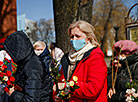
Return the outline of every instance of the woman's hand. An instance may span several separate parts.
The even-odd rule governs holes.
[[[11,95],[15,90],[13,86],[12,88],[10,88],[8,95],[11,96]]]
[[[58,83],[58,87],[60,91],[61,90],[64,89],[65,83]],[[56,91],[56,83],[53,87],[53,91]]]
[[[113,94],[117,93],[115,91],[115,88],[114,91],[111,87],[108,93],[108,97],[111,98]]]
[[[60,91],[61,90],[64,89],[65,83],[58,83],[58,87]],[[65,102],[63,100],[56,96],[55,95],[55,100],[54,98],[55,102]],[[56,83],[53,87],[53,91],[56,92]]]

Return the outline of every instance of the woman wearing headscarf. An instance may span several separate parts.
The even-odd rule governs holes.
[[[113,64],[114,66],[112,67],[114,71],[114,72],[110,73],[108,77],[114,77],[114,78],[110,78],[108,79],[113,79],[111,80],[109,81],[109,85],[111,85],[111,83],[115,84],[113,85],[115,86],[107,86],[109,87],[109,91],[108,94],[110,102],[125,102],[127,97],[126,98],[127,94],[126,96],[126,91],[128,88],[127,83],[129,83],[134,80],[137,80],[138,82],[138,46],[134,41],[126,40],[121,40],[119,41],[114,44],[114,48],[116,53],[115,60],[114,58]],[[113,83],[113,81],[114,80],[116,80],[115,83]],[[116,79],[115,77],[115,73],[116,73]],[[116,59],[117,58],[119,59]]]

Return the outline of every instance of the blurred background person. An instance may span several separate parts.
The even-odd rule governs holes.
[[[114,90],[112,85],[111,87],[112,79],[111,81],[112,77],[112,72],[110,72],[109,76],[108,74],[108,79],[111,79],[108,81],[108,85],[109,93],[108,91],[109,101],[112,102],[125,102],[126,100],[126,96],[125,98],[127,87],[127,83],[132,81],[133,80],[137,80],[138,82],[138,46],[134,41],[126,40],[121,40],[119,41],[114,44],[115,54],[116,54],[114,59],[113,62],[113,66],[114,70],[113,75],[114,73],[114,77],[113,79],[117,81],[113,84],[115,85]],[[115,73],[117,73],[116,79],[114,79],[115,77]]]
[[[33,45],[34,50],[36,54],[42,62],[45,67],[46,71],[48,74],[50,79],[49,83],[50,87],[53,87],[52,77],[50,77],[50,69],[49,69],[52,64],[52,57],[49,51],[47,44],[43,41],[36,41]],[[51,100],[49,101],[52,102],[53,101],[52,98],[49,99]],[[52,97],[52,91],[50,95],[50,96],[51,97]]]
[[[50,66],[52,62],[52,58],[48,49],[48,47],[44,41],[37,41],[33,44],[34,50],[36,54],[40,59],[40,61],[41,59],[45,67],[47,72],[50,74],[49,69]]]
[[[61,49],[57,47],[56,43],[52,42],[50,45],[51,54],[54,60],[55,58],[56,61],[60,61],[61,59],[64,54],[64,53]]]

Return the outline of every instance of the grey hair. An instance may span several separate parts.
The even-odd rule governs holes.
[[[33,44],[34,50],[36,47],[43,46],[45,49],[46,45],[45,42],[41,41],[37,41]]]

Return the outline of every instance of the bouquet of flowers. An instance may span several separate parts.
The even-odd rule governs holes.
[[[73,76],[73,80],[67,81],[66,82],[63,78],[62,82],[64,83],[64,89],[58,91],[60,92],[57,93],[57,97],[58,97],[66,102],[68,102],[71,97],[72,94],[75,90],[79,88],[78,84],[77,80],[78,82],[78,77],[77,76]]]
[[[11,61],[6,58],[5,57],[3,61],[4,62],[0,61],[0,81],[3,86],[4,86],[4,90],[7,92],[9,92],[9,89],[14,86],[15,82],[14,73],[15,75],[17,65],[12,61]]]
[[[59,70],[61,66],[60,62],[56,61],[57,60],[52,59],[52,63],[50,65],[50,70],[49,68],[50,73],[50,77],[51,77],[53,82],[58,83],[59,80],[61,75],[59,74]]]
[[[68,80],[62,79],[62,83],[64,83],[64,89],[60,90],[58,87],[58,83],[61,82],[61,74],[59,73],[59,69],[60,70],[62,66],[61,66],[60,62],[55,61],[57,60],[52,60],[52,62],[50,66],[50,75],[52,79],[52,80],[56,85],[56,98],[58,99],[66,102],[69,101],[70,97],[71,99],[71,94],[77,89],[79,88],[78,84],[77,80],[78,82],[78,77],[77,76],[73,76],[73,79],[72,80]],[[60,100],[59,102],[61,102]]]
[[[137,80],[132,80],[134,81],[130,80],[131,81],[127,83],[126,86],[128,89],[126,91],[126,102],[138,102],[138,90],[137,92],[136,87],[138,87],[137,82]]]

